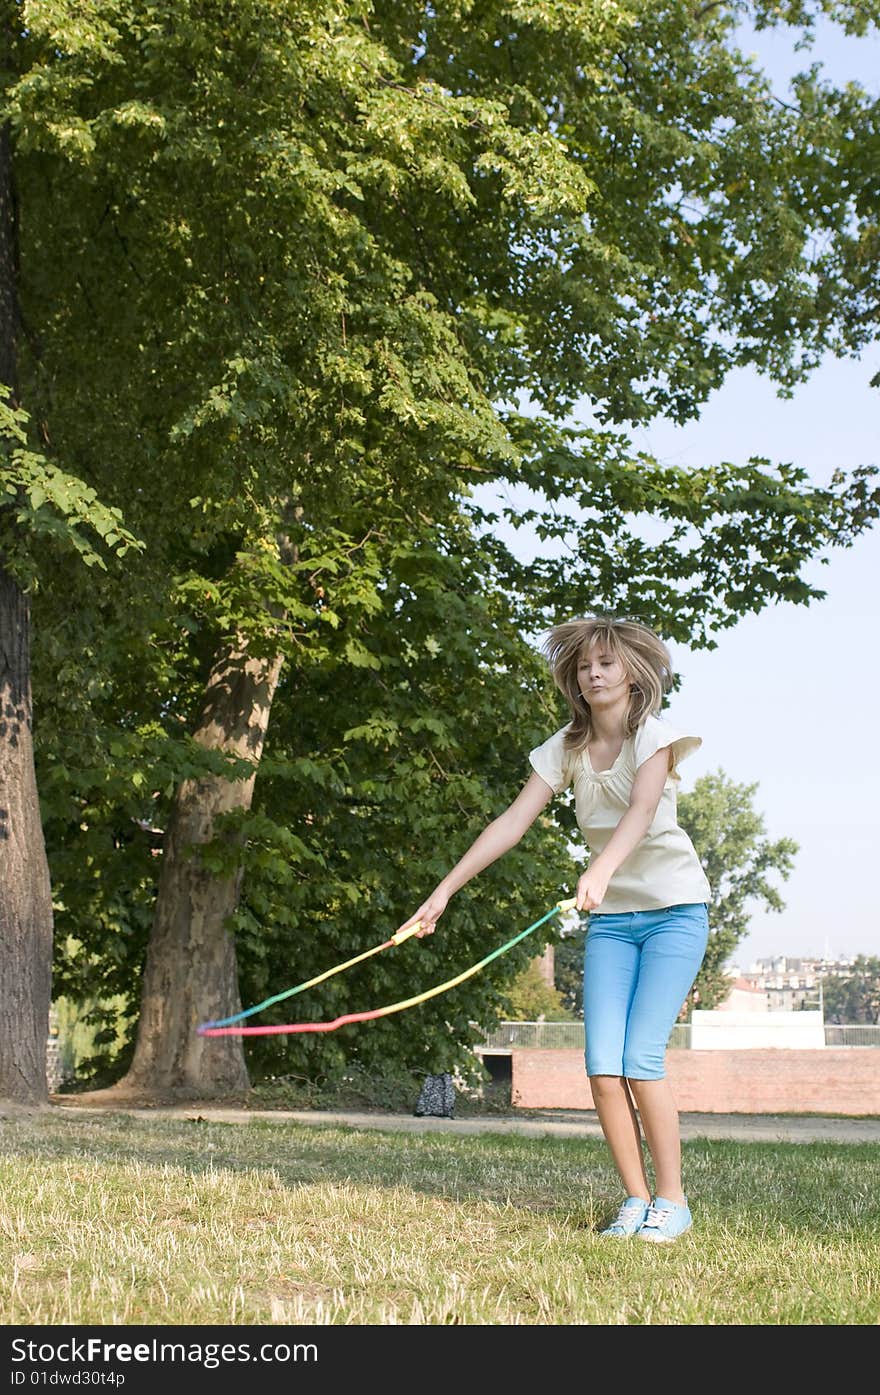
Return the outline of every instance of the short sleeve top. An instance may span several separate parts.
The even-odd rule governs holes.
[[[651,825],[643,839],[617,869],[608,884],[606,896],[592,915],[657,909],[678,904],[709,902],[712,890],[690,838],[677,822],[677,765],[702,745],[702,738],[678,731],[665,721],[650,714],[625,741],[619,754],[608,770],[594,771],[587,751],[570,752],[563,742],[570,725],[561,728],[528,755],[532,767],[557,795],[573,784],[577,823],[592,854],[603,850],[628,807],[637,769],[659,749],[670,748],[674,757]]]

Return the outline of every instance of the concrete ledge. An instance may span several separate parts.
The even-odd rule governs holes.
[[[825,1031],[822,1011],[741,1012],[717,1009],[713,1010],[694,1010],[691,1017],[690,1050],[774,1049],[813,1050],[825,1050]]]

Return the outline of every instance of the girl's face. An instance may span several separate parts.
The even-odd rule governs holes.
[[[604,708],[619,700],[624,695],[628,695],[630,679],[624,665],[599,640],[594,640],[587,651],[582,654],[579,662],[577,674],[579,689],[590,707]]]

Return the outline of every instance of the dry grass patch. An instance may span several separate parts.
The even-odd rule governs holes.
[[[602,1240],[595,1229],[619,1201],[618,1185],[601,1140],[364,1132],[269,1121],[227,1124],[108,1115],[70,1119],[49,1113],[0,1122],[0,1233],[6,1260],[0,1272],[0,1306],[7,1324],[351,1325],[768,1324],[876,1324],[880,1319],[880,1163],[871,1145],[684,1143],[684,1165],[696,1221],[694,1231],[670,1248]]]

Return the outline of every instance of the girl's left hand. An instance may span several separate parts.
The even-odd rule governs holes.
[[[596,870],[589,869],[578,879],[576,895],[577,899],[576,906],[577,910],[588,912],[597,908],[604,899],[607,889],[608,879]]]

